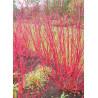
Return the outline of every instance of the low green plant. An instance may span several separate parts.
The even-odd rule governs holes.
[[[18,88],[18,82],[16,85],[14,82],[13,87],[13,97],[16,98],[17,98],[17,94]]]
[[[43,86],[45,81],[47,81],[47,77],[45,76],[49,76],[49,73],[51,73],[51,69],[48,67],[37,67],[35,71],[29,72],[28,73],[24,75],[23,88],[31,89],[29,88],[34,89],[38,87],[42,87]]]
[[[13,80],[18,78],[18,74],[19,75],[21,74],[17,72],[14,72],[13,75]]]
[[[63,92],[60,98],[65,98],[70,95],[66,94],[65,96],[64,92]]]

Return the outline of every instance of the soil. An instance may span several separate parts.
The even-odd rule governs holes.
[[[35,95],[30,95],[28,96],[29,97],[25,96],[25,93],[28,93],[28,91],[24,93],[23,97],[24,98],[61,98],[61,96],[63,92],[59,87],[55,85],[56,86],[54,86],[49,89],[45,91],[41,94],[40,93],[37,97],[35,93]],[[74,97],[74,94],[70,93],[65,93],[66,96],[67,94],[69,95],[65,97],[68,98],[81,98],[81,96],[85,95],[84,94],[84,92],[82,91],[78,93],[80,94],[78,95],[77,93]],[[48,86],[51,86],[53,84],[51,83],[50,82]],[[41,92],[43,89],[38,90]],[[83,96],[82,98],[85,98]]]

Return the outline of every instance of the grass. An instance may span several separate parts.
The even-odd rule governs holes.
[[[32,88],[31,89],[33,88],[34,89],[38,87],[43,87],[45,81],[47,81],[46,74],[47,76],[51,73],[51,69],[48,67],[43,67],[40,65],[38,65],[35,71],[33,71],[29,72],[24,75],[24,83],[23,81],[24,85],[23,87],[26,88],[30,88],[28,89]]]

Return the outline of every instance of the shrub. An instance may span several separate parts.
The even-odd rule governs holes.
[[[84,59],[83,61],[84,49],[83,32],[83,28],[81,28],[81,9],[79,6],[79,22],[77,21],[77,17],[75,17],[76,23],[74,21],[74,24],[75,26],[69,24],[68,22],[68,18],[66,15],[62,18],[65,18],[67,22],[67,25],[65,29],[62,25],[62,23],[60,20],[60,26],[61,27],[57,28],[57,38],[55,38],[56,34],[55,36],[56,33],[52,32],[52,29],[51,22],[48,21],[47,18],[46,19],[48,22],[44,25],[44,33],[41,32],[41,29],[39,24],[37,25],[38,27],[39,28],[35,27],[37,31],[37,32],[33,34],[36,35],[35,38],[32,36],[32,39],[36,50],[40,56],[41,62],[46,64],[52,68],[51,81],[54,81],[62,90],[66,91],[73,93],[77,93],[80,91],[84,90],[84,76],[83,69]],[[54,69],[56,72],[56,74],[54,74]],[[60,18],[59,15],[58,17]]]
[[[14,72],[16,72],[16,71],[21,74],[18,77],[18,83],[21,85],[18,85],[18,89],[20,86],[23,94],[23,88],[39,88],[39,87],[44,85],[44,81],[46,81],[48,80],[52,82],[65,92],[68,92],[76,94],[77,93],[84,90],[84,57],[84,38],[83,40],[84,34],[83,36],[84,32],[82,27],[81,18],[82,6],[78,6],[78,10],[74,18],[73,12],[69,20],[67,15],[65,13],[62,15],[62,19],[58,12],[60,10],[58,10],[56,14],[58,19],[59,25],[60,26],[55,28],[51,23],[51,16],[47,15],[42,12],[40,12],[40,15],[42,15],[41,20],[43,19],[44,22],[43,25],[41,23],[35,22],[34,22],[32,27],[30,23],[27,19],[27,23],[25,25],[21,23],[24,22],[26,14],[25,12],[24,14],[24,18],[22,21],[22,16],[20,16],[18,23],[16,25],[16,29],[14,29],[14,31],[13,36],[14,34],[13,43],[13,52],[14,58],[13,56],[14,64]],[[41,63],[41,67],[36,70],[37,71],[32,71],[32,67],[30,73],[29,71],[26,75],[25,68],[26,68],[25,65],[27,61],[28,56],[30,55],[29,52],[32,46],[33,46],[34,50],[32,49],[34,51],[39,55]],[[26,58],[24,61],[23,57],[24,51],[25,53]],[[63,26],[64,22],[66,22],[66,27]],[[39,19],[39,16],[36,16],[36,19]],[[23,10],[21,8],[21,14]],[[43,65],[47,65],[47,67],[45,66]],[[44,92],[45,90],[41,91]],[[58,25],[57,22],[56,25]],[[55,30],[55,32],[52,31]]]

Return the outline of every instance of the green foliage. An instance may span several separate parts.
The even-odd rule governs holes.
[[[48,76],[50,72],[51,72],[49,67],[40,67],[38,68],[37,66],[37,69],[35,71],[29,72],[28,73],[24,75],[24,82],[23,80],[24,84],[23,82],[23,88],[26,88],[31,89],[29,88],[34,89],[40,86],[43,86],[45,81],[47,81],[46,75],[47,76]]]
[[[17,98],[17,93],[18,89],[17,85],[18,87],[18,82],[17,84],[13,84],[13,94],[14,98]]]
[[[70,95],[66,94],[65,96],[64,91],[60,98],[65,98]]]
[[[13,90],[17,91],[18,89],[17,85],[18,87],[18,82],[17,84],[13,84]]]
[[[14,72],[13,75],[13,79],[17,79],[19,74],[21,73]]]

